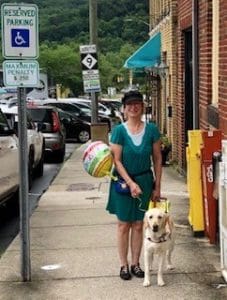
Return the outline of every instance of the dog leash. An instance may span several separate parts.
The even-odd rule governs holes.
[[[142,199],[139,197],[137,197],[135,198],[139,200],[139,206],[138,207],[140,211],[144,212],[148,211],[144,209],[140,207],[142,207]]]
[[[149,208],[153,208],[157,207],[163,209],[167,214],[170,210],[170,201],[165,197],[160,197],[160,200],[158,201],[151,201],[151,202],[153,206],[149,205]],[[147,210],[142,208],[142,199],[139,197],[137,197],[135,198],[139,200],[139,205],[138,207],[140,211],[146,212]]]

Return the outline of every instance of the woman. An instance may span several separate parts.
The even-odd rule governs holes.
[[[127,121],[115,127],[112,133],[110,145],[113,155],[116,174],[124,179],[128,186],[130,191],[128,194],[121,194],[115,190],[114,181],[111,182],[107,210],[111,213],[116,215],[118,219],[117,235],[119,256],[121,265],[120,272],[120,278],[124,280],[131,280],[131,274],[140,278],[144,277],[144,273],[140,266],[139,261],[142,245],[144,213],[148,207],[151,198],[159,201],[160,195],[161,168],[160,134],[155,124],[151,123],[147,124],[141,121],[144,106],[142,94],[137,91],[128,91],[122,99],[125,115],[127,115]],[[129,269],[128,258],[129,244],[131,248],[131,273]],[[151,156],[153,161],[153,165],[154,177],[151,167]],[[154,182],[155,178],[155,187],[153,190]]]

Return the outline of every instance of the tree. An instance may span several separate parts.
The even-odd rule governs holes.
[[[82,79],[80,61],[79,49],[79,45],[73,43],[61,45],[51,44],[46,43],[41,45],[40,50],[40,59],[39,57],[40,66],[43,70],[47,72],[48,78],[55,84],[60,83],[64,89],[68,86],[75,95],[81,93],[82,87]]]

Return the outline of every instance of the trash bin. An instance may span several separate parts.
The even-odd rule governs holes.
[[[98,141],[98,140],[102,141],[107,144],[109,144],[109,127],[108,123],[93,123],[95,124],[91,124],[91,140],[94,141]]]
[[[188,139],[189,141],[187,149],[187,183],[189,195],[189,214],[188,219],[190,224],[192,228],[193,234],[195,236],[204,236],[204,222],[203,201],[202,196],[201,163],[201,148],[203,144],[202,139],[201,130],[188,130]]]
[[[222,134],[220,130],[213,130],[211,131],[202,131],[203,146],[201,149],[202,173],[202,180],[203,202],[204,211],[205,231],[205,235],[208,237],[211,244],[215,244],[217,241],[218,217],[218,204],[217,200],[214,196],[214,180],[213,157],[213,153],[221,150],[221,142]]]

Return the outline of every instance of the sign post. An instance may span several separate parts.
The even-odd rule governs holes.
[[[26,104],[26,96],[24,88],[18,88],[17,96],[18,98],[18,123],[19,145],[19,156],[20,178],[20,189],[19,193],[20,207],[20,227],[21,249],[21,276],[23,281],[31,281],[31,272],[30,249],[30,226],[29,222],[30,218],[30,208],[28,198],[28,160],[27,137],[27,127]]]
[[[97,55],[96,50],[96,45],[82,45],[84,46],[80,46],[81,59],[82,71],[84,86],[84,92],[87,93],[95,92],[99,92],[101,91],[100,84]]]
[[[82,72],[84,87],[84,92],[87,93],[91,93],[92,109],[92,118],[91,122],[92,124],[96,124],[98,120],[98,111],[97,107],[98,107],[97,101],[96,92],[100,92],[100,85],[99,74],[97,56],[96,49],[96,45],[84,45],[80,47],[81,56]]]
[[[1,7],[2,41],[2,56],[8,60],[3,62],[3,78],[5,86],[18,87],[18,121],[19,144],[20,186],[19,201],[20,199],[20,226],[21,248],[21,275],[23,281],[31,281],[30,245],[30,231],[29,220],[30,212],[28,198],[28,159],[27,136],[27,123],[25,87],[31,87],[38,86],[39,80],[39,67],[38,62],[32,59],[38,58],[38,8],[35,4],[20,3],[22,4],[12,3],[3,3]]]

